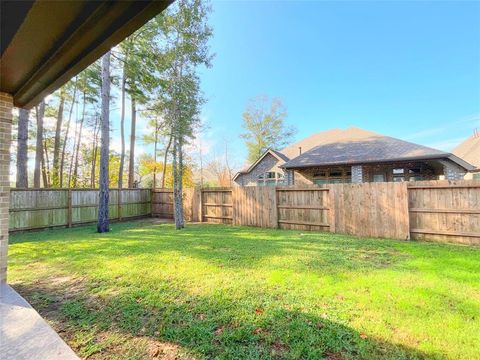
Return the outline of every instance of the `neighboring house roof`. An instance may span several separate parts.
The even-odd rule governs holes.
[[[244,169],[236,173],[232,180],[234,181],[237,177],[243,174],[249,173],[252,169],[253,170],[258,163],[269,154],[275,157],[280,161],[285,162],[289,160],[290,159],[283,154],[278,151],[276,151],[272,149],[267,149],[256,161],[247,168]]]
[[[439,150],[401,140],[395,138],[356,128],[350,128],[345,130],[335,130],[328,139],[324,139],[321,144],[285,163],[283,167],[289,169],[339,164],[358,164],[362,163],[428,159],[449,159],[467,170],[474,170],[473,166],[453,155]]]
[[[477,170],[480,170],[480,135],[476,130],[473,135],[460,144],[452,151],[454,155],[459,157],[468,162],[477,168]]]
[[[470,172],[476,169],[467,161],[471,158],[466,158],[457,153],[453,154],[380,134],[359,128],[352,127],[345,129],[332,129],[314,134],[279,151],[268,149],[257,161],[235,175],[233,181],[240,175],[249,173],[267,154],[271,154],[284,164],[280,166],[287,169],[303,168],[315,166],[356,164],[378,162],[438,159],[448,159]],[[471,141],[475,143],[476,154],[480,153],[480,138]],[[480,159],[479,155],[474,159]]]
[[[286,162],[300,155],[300,151],[303,153],[317,146],[344,137],[347,133],[349,138],[356,138],[376,133],[357,128],[341,129],[335,128],[329,130],[316,133],[286,147],[279,151],[278,150],[268,149],[272,152],[280,159]],[[247,166],[234,176],[234,180],[238,175],[245,174],[251,171],[266,154],[266,152],[254,163]]]
[[[300,155],[300,147],[301,149],[301,153],[304,153],[319,145],[334,142],[340,139],[354,139],[366,137],[372,135],[376,135],[375,133],[363,129],[352,127],[353,128],[344,129],[336,128],[316,133],[305,138],[279,151],[290,159],[292,159]]]

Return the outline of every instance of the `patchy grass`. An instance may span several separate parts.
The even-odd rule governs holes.
[[[115,224],[109,234],[95,234],[94,226],[12,235],[9,250],[9,281],[52,325],[80,356],[96,359],[186,358],[255,359],[376,359],[438,358],[465,359],[480,358],[480,249],[472,247],[375,239],[362,239],[325,233],[313,233],[215,225],[188,225],[183,231],[175,231],[171,225],[146,222]]]

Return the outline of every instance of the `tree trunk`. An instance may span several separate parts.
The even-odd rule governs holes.
[[[154,160],[153,179],[153,189],[157,188],[156,187],[156,183],[157,165],[157,153],[158,137],[159,129],[157,124],[155,128],[154,148]]]
[[[42,100],[40,104],[36,107],[37,126],[36,143],[35,165],[34,170],[34,185],[33,183],[34,188],[40,188],[40,184],[41,170],[43,155],[43,121],[45,106],[44,100]],[[43,186],[46,186],[45,182]]]
[[[180,215],[179,220],[181,228],[184,228],[184,219],[183,198],[183,141],[179,141],[178,149],[179,157],[178,172],[178,176],[179,200],[178,198],[179,204],[179,211]]]
[[[44,183],[44,187],[48,187],[47,188],[51,187],[51,183],[50,174],[51,174],[50,169],[50,164],[48,154],[48,149],[45,135],[44,137],[44,156],[42,159],[42,170]]]
[[[29,111],[24,109],[19,109],[18,133],[17,140],[17,159],[16,188],[27,188],[28,186],[28,129]]]
[[[96,174],[95,175],[96,166],[97,152],[98,144],[97,146],[98,140],[98,116],[96,116],[95,121],[94,129],[94,133],[92,147],[92,152],[91,173],[91,188],[95,188],[95,180]]]
[[[131,117],[131,123],[130,146],[130,150],[129,167],[128,184],[129,188],[134,188],[134,175],[135,153],[135,141],[136,133],[135,135],[136,129],[136,102],[134,97],[132,97],[131,102],[131,108],[132,112]]]
[[[75,156],[74,165],[73,171],[72,182],[74,188],[77,187],[78,179],[78,171],[79,153],[82,136],[83,122],[84,124],[85,114],[85,104],[86,102],[85,97],[85,93],[84,95],[83,102],[82,117],[80,122],[78,135],[78,139],[76,142]]]
[[[77,88],[77,80],[75,83],[74,91],[68,117],[67,123],[67,127],[65,135],[65,138],[63,142],[62,149],[60,165],[60,187],[63,187],[63,175],[64,165],[66,146],[67,143],[69,138],[69,133],[74,104],[75,104]]]
[[[109,231],[109,134],[109,111],[110,89],[110,52],[107,52],[102,59],[102,94],[101,92],[102,104],[101,131],[101,141],[100,168],[99,195],[99,203],[98,216],[97,231],[101,233]]]
[[[121,152],[119,170],[118,187],[120,190],[123,186],[123,174],[124,170],[125,152],[125,131],[124,127],[125,113],[125,98],[126,72],[126,68],[125,70],[126,65],[124,64],[123,68],[123,72],[121,86],[121,115],[120,119],[121,141]]]
[[[62,88],[60,95],[60,102],[57,117],[54,146],[53,160],[52,173],[52,182],[54,187],[58,187],[60,183],[59,180],[59,158],[60,152],[61,130],[62,126],[64,105],[65,99],[64,91]]]
[[[181,210],[180,205],[181,207],[180,196],[180,190],[178,184],[178,175],[179,177],[178,170],[177,158],[178,152],[178,140],[174,137],[173,144],[173,158],[172,162],[173,180],[173,186],[174,208],[174,214],[175,226],[178,231],[182,228],[181,217]]]
[[[165,179],[166,175],[167,163],[168,153],[170,150],[171,145],[173,136],[174,135],[170,134],[169,141],[166,148],[164,156],[164,159],[162,173],[162,184],[161,188],[165,188]]]

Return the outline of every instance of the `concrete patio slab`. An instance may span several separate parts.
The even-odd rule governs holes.
[[[0,358],[3,360],[16,360],[45,359],[54,360],[58,359],[75,360],[79,359],[73,351],[46,322],[24,299],[7,284],[0,284]]]

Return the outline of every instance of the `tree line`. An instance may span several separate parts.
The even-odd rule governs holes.
[[[183,228],[182,192],[185,180],[191,181],[190,160],[185,151],[193,139],[200,124],[200,112],[205,100],[201,90],[198,72],[200,67],[210,67],[212,58],[208,43],[213,31],[208,23],[209,4],[199,0],[179,0],[71,80],[50,96],[43,100],[31,111],[20,109],[18,119],[16,166],[16,187],[28,188],[28,139],[35,139],[35,157],[33,175],[33,187],[98,187],[100,193],[98,231],[108,231],[108,187],[136,187],[136,176],[148,171],[153,173],[153,186],[166,186],[168,180],[174,189],[176,228]],[[149,132],[143,138],[144,142],[154,144],[153,157],[143,158],[136,164],[135,152],[137,139],[136,124],[139,115],[148,119]],[[110,150],[110,117],[116,105],[120,111],[119,127],[121,148],[119,153]],[[125,121],[130,111],[130,139],[126,139]],[[127,98],[131,106],[127,110]]]

